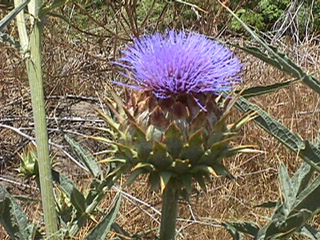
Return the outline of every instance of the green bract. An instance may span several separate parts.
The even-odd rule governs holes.
[[[188,194],[191,193],[192,178],[198,182],[201,188],[205,190],[205,179],[209,179],[210,175],[232,176],[223,163],[223,158],[242,152],[252,151],[251,146],[230,147],[229,142],[235,136],[242,125],[254,117],[254,114],[247,115],[235,123],[227,125],[226,120],[235,99],[202,94],[197,96],[184,94],[175,96],[165,99],[158,99],[151,92],[145,91],[127,93],[124,103],[114,92],[113,99],[106,100],[110,110],[110,114],[99,112],[111,129],[103,129],[109,137],[92,137],[110,144],[114,150],[111,156],[99,162],[102,163],[116,163],[116,168],[107,177],[117,177],[124,173],[131,173],[126,184],[130,184],[141,174],[148,174],[150,186],[154,189],[160,186],[162,191],[171,178]]]
[[[30,145],[29,145],[22,154],[18,155],[20,156],[20,165],[18,169],[19,175],[20,175],[27,178],[36,176],[39,174],[38,165],[38,160],[36,149],[34,146]]]

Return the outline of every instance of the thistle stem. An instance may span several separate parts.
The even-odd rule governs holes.
[[[30,35],[28,38],[23,12],[20,12],[17,17],[17,22],[22,53],[26,64],[27,72],[30,86],[31,98],[34,119],[38,158],[39,171],[41,194],[45,225],[46,227],[47,239],[54,240],[59,239],[55,235],[58,230],[57,214],[55,208],[55,202],[53,190],[51,167],[49,154],[48,136],[46,118],[44,94],[41,61],[41,44],[42,22],[38,18],[39,9],[42,5],[42,0],[31,0],[28,6],[32,26]],[[21,4],[21,0],[15,0],[15,4],[16,6]]]
[[[162,198],[163,202],[162,203],[161,222],[160,231],[160,240],[173,240],[175,239],[176,231],[176,221],[178,209],[178,190],[177,186],[174,181],[170,180],[165,188]]]

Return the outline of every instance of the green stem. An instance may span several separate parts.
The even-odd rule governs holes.
[[[173,180],[170,180],[166,186],[162,198],[163,202],[162,203],[161,222],[160,231],[160,240],[173,240],[175,239],[176,231],[176,221],[178,209],[178,190],[177,186]]]
[[[59,239],[53,235],[58,232],[57,216],[55,208],[55,202],[53,190],[53,185],[50,160],[49,155],[48,134],[47,129],[43,83],[41,63],[41,42],[42,22],[37,19],[33,19],[31,16],[31,23],[32,29],[29,40],[27,35],[26,37],[26,25],[25,25],[23,13],[19,13],[22,14],[17,18],[17,22],[22,49],[26,64],[30,88],[33,113],[34,119],[38,158],[39,172],[40,183],[42,203],[44,215],[44,219],[46,227],[47,239],[53,240],[54,239]],[[32,0],[28,6],[30,15],[36,18],[38,17],[39,9],[42,5],[42,0]],[[15,0],[15,4],[20,4],[21,1]]]

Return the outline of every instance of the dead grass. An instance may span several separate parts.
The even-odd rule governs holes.
[[[129,21],[131,17],[125,9],[124,12],[118,12],[119,19],[99,19],[101,25],[111,29],[119,27],[119,37],[108,35],[105,39],[71,30],[60,21],[51,19],[44,30],[44,58],[45,88],[47,99],[48,126],[51,140],[62,146],[65,151],[69,151],[61,136],[60,127],[74,136],[94,153],[105,148],[95,142],[83,140],[81,134],[97,134],[91,127],[102,124],[92,110],[92,106],[99,108],[103,107],[103,99],[106,93],[104,85],[116,77],[115,71],[108,62],[115,58],[129,33],[139,34],[145,31]],[[271,215],[271,210],[254,207],[269,200],[277,200],[280,196],[277,171],[280,163],[284,163],[292,174],[299,167],[301,160],[252,122],[243,127],[237,143],[254,144],[265,153],[253,155],[240,155],[225,161],[236,178],[236,182],[220,178],[214,178],[208,188],[208,192],[204,193],[195,185],[196,192],[192,197],[189,203],[181,202],[178,225],[182,230],[180,239],[195,239],[199,240],[216,239],[231,239],[230,235],[218,224],[224,221],[252,221],[262,225],[267,221],[266,217]],[[17,128],[30,137],[34,137],[30,99],[24,64],[18,53],[9,47],[0,44],[0,124]],[[320,127],[319,96],[302,84],[297,84],[291,87],[279,91],[270,95],[254,98],[253,102],[261,106],[277,119],[304,138],[310,140],[314,140]],[[42,221],[41,207],[39,203],[40,195],[33,181],[17,178],[16,168],[18,164],[17,154],[29,143],[29,139],[3,126],[0,129],[0,171],[1,183],[5,183],[11,193],[35,198],[39,201],[20,201],[29,218],[41,225]],[[159,227],[161,199],[159,193],[147,191],[146,179],[141,178],[135,184],[121,190],[126,194],[123,201],[117,223],[129,233],[145,232]],[[239,56],[245,65],[245,71],[243,87],[268,84],[288,80],[286,75],[254,58],[239,52]],[[320,48],[310,41],[303,45],[282,46],[300,65],[317,76],[320,77]],[[56,160],[58,169],[74,179],[84,190],[89,181],[89,177],[57,148],[51,147]],[[107,211],[118,189],[111,189],[100,208]],[[201,22],[188,22],[193,29],[214,34],[216,25],[207,30]],[[180,9],[176,7],[172,19],[166,19],[168,26],[181,26],[181,21],[178,17]],[[159,18],[150,18],[145,25],[146,31],[155,30],[154,26],[159,26]],[[95,224],[90,221],[87,226],[82,230],[78,239],[82,239]],[[9,239],[3,230],[0,225],[0,239]],[[156,235],[157,229],[145,235],[152,238]],[[127,23],[120,21],[122,14],[129,19]],[[104,29],[100,26],[102,30],[93,31],[97,35],[102,35]],[[84,10],[77,10],[75,18],[80,16],[80,12],[85,15]],[[238,118],[241,114],[235,110],[232,118]],[[318,226],[319,221],[317,217],[314,225]],[[89,27],[83,31],[91,31]],[[8,180],[15,180],[11,184]],[[114,232],[110,236],[117,236]]]

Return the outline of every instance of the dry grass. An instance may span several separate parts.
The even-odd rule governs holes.
[[[81,134],[97,134],[90,127],[102,124],[91,107],[103,108],[103,99],[106,94],[104,85],[116,77],[115,71],[108,62],[115,58],[119,49],[128,37],[127,33],[139,34],[145,31],[158,30],[162,22],[172,27],[181,27],[182,21],[177,17],[182,8],[176,7],[173,12],[172,18],[147,20],[143,30],[130,21],[130,11],[126,9],[113,19],[103,19],[100,15],[100,30],[96,30],[95,34],[100,35],[106,30],[102,28],[118,29],[120,38],[109,35],[105,39],[71,30],[60,21],[52,19],[47,23],[44,33],[44,53],[43,58],[45,77],[45,88],[47,99],[48,126],[51,140],[62,146],[64,150],[69,151],[58,128],[60,127],[72,134],[94,153],[105,147],[94,142],[85,140]],[[230,235],[218,224],[224,221],[253,221],[262,225],[267,221],[266,216],[270,216],[271,210],[253,207],[269,200],[277,200],[280,196],[277,171],[280,163],[284,163],[292,174],[299,166],[302,161],[252,122],[243,127],[237,143],[254,144],[265,153],[253,155],[240,155],[225,161],[236,178],[236,182],[218,178],[213,178],[205,194],[195,185],[196,193],[192,196],[189,203],[181,202],[178,225],[182,230],[181,239],[195,239],[199,240],[214,239],[231,239]],[[11,193],[40,199],[39,191],[33,181],[17,178],[18,153],[29,143],[29,139],[8,129],[8,126],[18,128],[27,135],[33,136],[32,114],[27,80],[23,62],[16,50],[4,45],[0,45],[0,125],[0,171],[1,183],[5,183]],[[319,96],[302,84],[296,85],[269,95],[253,98],[254,102],[263,107],[266,111],[305,139],[314,140],[320,127]],[[117,223],[130,233],[145,232],[159,227],[161,199],[159,193],[147,190],[146,179],[142,178],[129,188],[121,189],[125,193]],[[245,71],[243,87],[268,84],[288,80],[286,75],[254,58],[239,51],[238,55],[245,65]],[[304,45],[282,46],[302,67],[320,77],[320,47],[307,40]],[[88,175],[65,156],[60,149],[52,147],[58,169],[74,179],[84,190],[90,180]],[[29,218],[33,221],[42,224],[40,201],[20,201]],[[188,21],[184,26],[214,35],[217,25],[209,28],[204,23]],[[107,211],[118,189],[113,188],[100,206],[103,210]],[[78,239],[82,239],[95,223],[91,222],[82,230]],[[77,17],[85,14],[85,10],[75,5]],[[0,239],[9,239],[2,228],[0,226]],[[128,23],[120,22],[122,13],[128,19]],[[238,118],[241,114],[235,110],[232,118]],[[60,10],[69,15],[71,7]],[[153,237],[157,230],[151,232],[146,236]],[[89,26],[82,31],[93,30]],[[212,11],[206,17],[212,17]],[[11,184],[8,180],[15,180]]]

